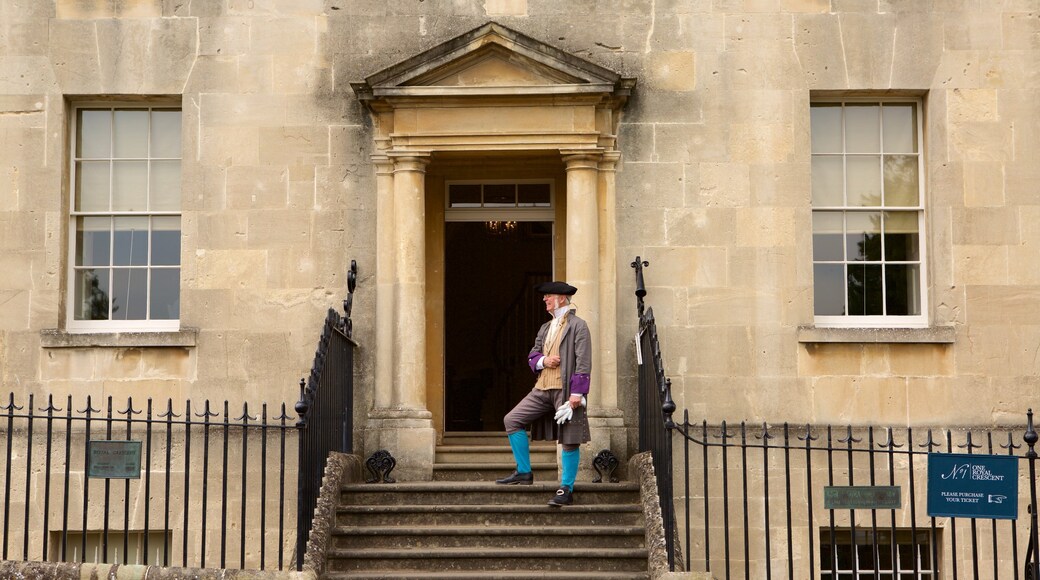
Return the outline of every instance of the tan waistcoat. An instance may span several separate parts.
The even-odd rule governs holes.
[[[544,368],[539,375],[535,388],[541,390],[554,390],[563,388],[561,366],[554,368]],[[557,331],[551,341],[543,345],[542,351],[545,356],[559,355],[559,348],[568,320],[569,316],[565,315],[559,326]]]

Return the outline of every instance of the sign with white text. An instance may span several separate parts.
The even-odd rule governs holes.
[[[1018,457],[1003,455],[950,454],[931,453],[928,457],[928,475],[927,508],[930,517],[962,517],[973,518],[1018,519]]]
[[[93,478],[130,479],[140,479],[141,463],[141,441],[111,440],[89,440],[87,447],[87,476]]]

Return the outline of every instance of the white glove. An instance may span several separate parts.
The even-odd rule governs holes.
[[[559,425],[569,421],[573,416],[573,410],[568,400],[557,409],[554,418]],[[584,396],[581,397],[581,406],[586,406],[586,400]]]

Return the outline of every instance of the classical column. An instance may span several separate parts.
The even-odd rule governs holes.
[[[595,399],[601,409],[617,409],[618,404],[617,387],[617,332],[616,227],[616,191],[615,186],[616,166],[621,154],[615,151],[605,152],[599,164],[598,202],[599,218],[599,297],[600,301],[598,341],[597,348],[602,354],[600,370],[600,396]]]
[[[393,340],[394,300],[395,266],[394,209],[394,162],[386,155],[373,155],[371,158],[376,170],[376,350],[374,406],[381,409],[389,408],[393,400],[394,368],[394,344]]]
[[[394,303],[396,310],[393,327],[394,357],[394,386],[392,407],[399,409],[425,409],[426,398],[425,385],[426,373],[425,314],[425,169],[430,157],[410,154],[394,157],[393,199],[395,264]]]
[[[590,395],[594,403],[598,396],[602,359],[599,346],[596,342],[600,332],[599,307],[599,253],[600,249],[598,203],[598,166],[601,154],[596,153],[563,151],[567,182],[566,233],[566,281],[579,289],[574,299],[578,307],[578,315],[588,322],[593,338],[592,361],[593,368]]]
[[[376,336],[377,343],[376,388],[373,408],[369,411],[365,445],[366,455],[380,449],[389,450],[396,460],[395,477],[401,481],[431,480],[436,437],[431,414],[426,408],[425,281],[425,170],[429,157],[421,154],[389,152],[386,157],[376,156],[378,196],[377,207],[378,312]]]
[[[618,407],[617,352],[618,338],[617,334],[616,225],[616,203],[615,170],[621,153],[614,151],[604,153],[599,165],[597,196],[598,200],[599,235],[599,326],[596,330],[596,350],[600,353],[598,390],[589,409],[589,420],[591,436],[590,451],[596,453],[607,448],[620,457],[625,457],[628,449],[628,438],[624,423],[624,414]]]

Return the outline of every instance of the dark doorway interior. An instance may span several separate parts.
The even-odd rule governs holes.
[[[446,222],[445,234],[445,425],[447,431],[501,431],[503,415],[530,390],[534,379],[525,359],[538,329],[548,318],[539,296],[533,289],[534,285],[550,279],[552,270],[552,222]]]

